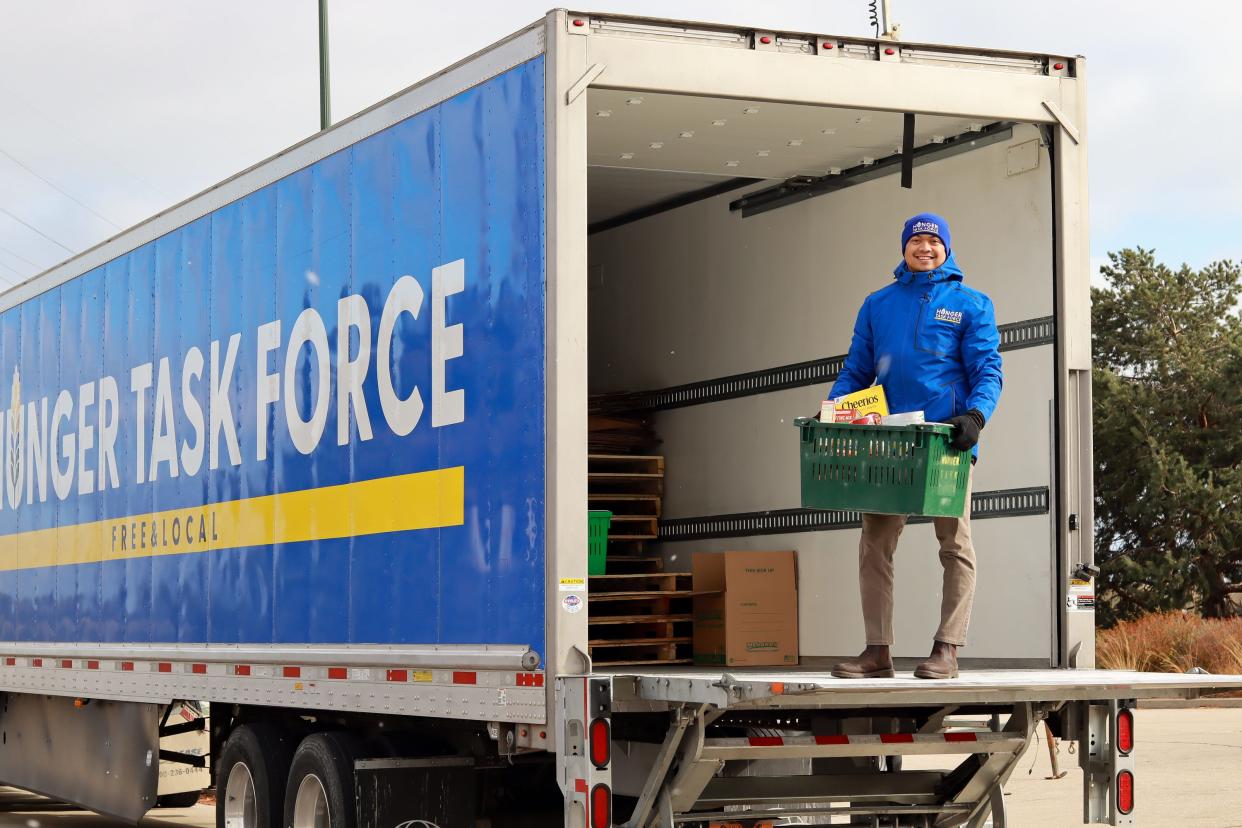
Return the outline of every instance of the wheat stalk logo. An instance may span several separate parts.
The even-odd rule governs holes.
[[[21,383],[18,369],[15,365],[11,389],[11,402],[8,416],[9,420],[8,439],[8,465],[9,487],[14,490],[19,482],[21,471],[21,435],[23,424],[23,411],[21,403]]]

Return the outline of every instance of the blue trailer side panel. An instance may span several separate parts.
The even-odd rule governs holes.
[[[519,644],[544,652],[544,211],[543,58],[536,58],[396,124],[0,315],[0,639],[29,642]]]

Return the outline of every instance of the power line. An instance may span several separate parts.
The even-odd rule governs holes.
[[[43,267],[8,248],[0,245],[0,250],[5,252],[24,263],[29,265],[37,270],[42,270]]]
[[[119,230],[121,226],[104,216],[52,181],[42,175],[1,147],[0,153],[29,173],[98,218]]]
[[[49,241],[57,245],[71,254],[76,255],[77,252],[43,232],[33,225],[30,224],[3,207],[0,207],[0,212],[6,215],[39,235]]]
[[[25,278],[15,269],[1,261],[0,260],[0,265],[15,275],[20,280]],[[12,285],[18,284],[18,283],[6,277],[0,276],[0,278]]]
[[[13,88],[0,83],[0,90],[13,97],[28,110],[33,113],[58,130],[62,134],[73,134],[81,128],[75,125],[68,125],[39,108],[26,97]],[[109,164],[126,173],[130,182],[137,182],[142,184],[146,187],[148,194],[157,196],[161,203],[168,203],[176,200],[173,195],[166,192],[161,188],[120,161],[113,160]]]

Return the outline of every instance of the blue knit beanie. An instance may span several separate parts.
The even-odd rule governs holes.
[[[948,222],[943,217],[933,213],[919,213],[906,221],[903,228],[901,240],[901,249],[903,254],[910,238],[915,235],[924,234],[930,234],[939,237],[948,253],[951,249],[951,238]]]

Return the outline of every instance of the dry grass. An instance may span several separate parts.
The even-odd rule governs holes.
[[[1171,612],[1148,615],[1131,622],[1123,622],[1110,629],[1098,630],[1096,636],[1096,663],[1099,668],[1160,672],[1182,672],[1197,667],[1214,674],[1242,674],[1242,619],[1205,619],[1189,613]]]

